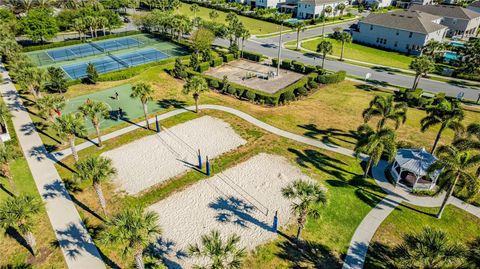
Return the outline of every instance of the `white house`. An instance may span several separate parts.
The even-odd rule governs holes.
[[[329,6],[332,8],[332,12],[329,14],[324,14],[327,16],[338,16],[341,12],[337,9],[337,5],[344,4],[346,8],[349,4],[349,1],[343,0],[299,0],[297,7],[297,18],[302,19],[307,19],[318,18],[323,14],[325,9]],[[346,13],[345,9],[343,13]]]
[[[278,0],[251,0],[250,2],[252,7],[263,8],[277,8],[282,1]]]
[[[430,40],[442,41],[446,33],[447,27],[440,24],[441,17],[418,11],[408,10],[402,10],[386,13],[372,13],[358,23],[358,28],[352,32],[352,37],[355,42],[386,49],[398,51],[410,54],[419,54],[423,46]]]
[[[379,3],[378,4],[378,7],[382,8],[385,7],[392,6],[392,5],[394,1],[392,0],[365,0],[365,2],[367,5],[371,5],[375,2]]]

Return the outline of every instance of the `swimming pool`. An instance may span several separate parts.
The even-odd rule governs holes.
[[[454,52],[449,51],[445,52],[443,56],[445,61],[455,61],[459,59],[459,55],[455,52]]]
[[[464,47],[464,43],[463,42],[453,41],[449,43],[451,44],[450,45],[454,47]]]

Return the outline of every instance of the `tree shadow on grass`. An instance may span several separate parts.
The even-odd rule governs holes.
[[[291,268],[340,268],[343,262],[337,257],[334,254],[329,248],[324,245],[310,241],[298,241],[294,238],[280,232],[278,233],[287,239],[278,243],[277,244],[280,250],[277,256],[282,259],[289,261],[293,264]]]
[[[73,173],[77,172],[71,168],[61,161],[55,158],[53,154],[47,151],[47,149],[42,145],[40,146],[36,146],[32,148],[28,151],[29,156],[37,159],[37,161],[42,161],[46,159],[48,159],[68,170]]]
[[[24,263],[19,263],[21,264],[12,264],[2,265],[1,264],[0,269],[32,269],[33,267],[32,265]]]
[[[393,252],[392,248],[388,246],[377,241],[370,243],[370,244],[365,261],[364,268],[380,269],[387,268],[392,268],[391,260],[393,256]]]
[[[157,105],[158,105],[162,108],[170,108],[172,107],[178,109],[183,108],[186,106],[186,102],[184,101],[179,100],[170,98],[171,99],[162,99],[157,101]]]
[[[10,191],[2,184],[0,182],[0,189],[5,192],[5,193],[11,197],[12,197],[16,196]]]
[[[33,255],[33,251],[30,247],[25,239],[15,228],[11,227],[7,227],[5,231],[5,234],[16,241],[18,244],[22,246],[26,249]]]
[[[308,163],[312,165],[316,168],[343,181],[349,181],[349,178],[346,177],[347,173],[349,175],[357,176],[358,175],[339,166],[342,165],[348,165],[342,161],[328,156],[318,151],[309,149],[305,150],[302,152],[292,148],[287,149],[292,153],[297,155],[296,162],[303,167],[308,167],[307,165]]]
[[[346,132],[342,130],[334,128],[319,129],[316,124],[306,124],[304,125],[296,125],[299,127],[305,129],[304,135],[311,138],[316,139],[321,136],[320,140],[324,143],[330,144],[338,146],[339,144],[332,139],[336,139],[350,144],[356,143],[345,138],[359,139],[357,133],[353,131]]]

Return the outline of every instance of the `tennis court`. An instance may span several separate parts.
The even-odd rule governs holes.
[[[73,98],[67,101],[65,109],[61,112],[64,114],[70,113],[78,111],[78,107],[84,104],[87,99],[94,101],[99,101],[104,102],[110,107],[110,116],[108,119],[104,119],[101,123],[101,129],[108,128],[114,126],[143,117],[143,107],[139,99],[130,98],[132,84],[125,84],[120,86]],[[162,110],[161,106],[156,103],[156,101],[150,101],[147,103],[150,114]],[[93,133],[95,130],[89,119],[86,120],[87,129],[89,133]],[[122,111],[122,117],[118,118],[119,107]],[[116,93],[119,93],[119,98],[115,99]]]
[[[45,51],[54,61],[60,61],[71,60],[94,55],[99,54],[104,52],[120,50],[136,46],[139,46],[143,43],[134,38],[130,37],[97,42],[92,42],[87,44],[58,49]]]
[[[87,76],[87,67],[89,63],[93,64],[96,68],[97,72],[101,74],[143,64],[162,60],[171,57],[171,56],[156,49],[146,49],[144,50],[137,51],[121,54],[113,54],[109,53],[108,56],[103,57],[90,61],[83,62],[70,65],[66,65],[62,66],[63,69],[68,76],[72,79],[77,79],[82,78]]]

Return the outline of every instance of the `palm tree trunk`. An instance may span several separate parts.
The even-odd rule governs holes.
[[[93,123],[94,126],[97,134],[98,143],[98,147],[102,147],[103,145],[100,133],[100,127],[98,123]]]
[[[106,201],[104,196],[103,193],[101,186],[99,182],[94,182],[93,185],[95,191],[98,197],[100,205],[102,209],[105,216],[109,215],[106,207]]]
[[[344,53],[344,47],[345,43],[343,41],[342,43],[342,47],[340,61],[343,61]]]
[[[298,224],[299,224],[296,237],[297,240],[300,240],[301,233],[304,227],[306,220],[307,214],[306,210],[303,210],[298,220]]]
[[[2,174],[6,177],[15,196],[18,196],[19,193],[18,192],[16,185],[13,180],[13,176],[12,176],[10,168],[8,164],[2,164],[1,167]]]
[[[297,37],[296,50],[299,50],[300,49],[300,45],[299,40],[300,42],[299,38],[300,40],[300,29],[298,29],[297,32]]]
[[[373,160],[370,156],[369,158],[366,169],[365,168],[364,177],[363,175],[364,179],[368,177],[368,174],[370,169],[372,165]]]
[[[75,146],[75,136],[74,136],[70,138],[69,139],[69,143],[75,162],[78,162],[79,161],[79,157]]]
[[[416,76],[415,76],[413,85],[412,90],[415,90],[417,88],[418,84],[418,83],[420,79],[421,74],[416,74]]]
[[[144,114],[145,118],[146,124],[147,129],[150,130],[150,128],[148,120],[148,108],[147,103],[142,103],[143,105]]]
[[[196,92],[193,96],[193,97],[195,101],[195,108],[196,106],[195,111],[197,114],[198,112],[198,102],[199,96]]]
[[[139,269],[143,269],[145,268],[144,264],[142,251],[138,251],[135,255],[134,257],[135,261],[136,268]]]
[[[32,255],[36,256],[37,252],[36,247],[36,241],[35,237],[32,232],[27,232],[24,236],[26,241],[32,252]]]
[[[439,211],[437,214],[437,218],[440,219],[442,216],[444,210],[450,197],[452,194],[458,180],[459,176],[458,173],[454,181],[449,188],[445,197],[443,201]]]
[[[442,125],[438,132],[433,145],[432,149],[430,153],[433,154],[441,137],[442,134],[445,127]]]
[[[324,65],[326,56],[325,52],[323,55],[322,62],[322,69],[324,69]]]

